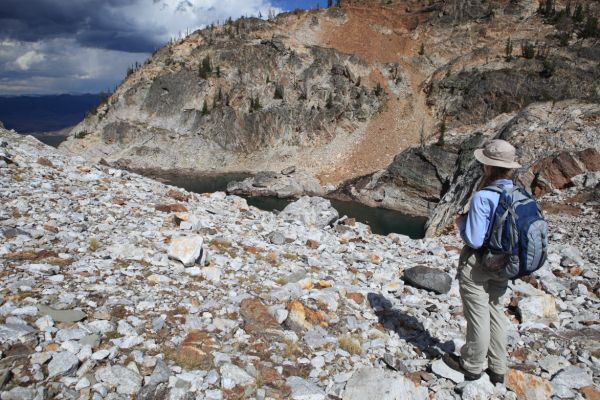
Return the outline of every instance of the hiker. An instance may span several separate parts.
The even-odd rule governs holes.
[[[504,382],[504,375],[507,370],[506,329],[508,322],[505,317],[502,298],[507,290],[509,278],[502,268],[492,269],[482,265],[483,250],[489,237],[491,227],[501,194],[490,190],[479,190],[473,195],[468,213],[459,215],[455,221],[465,245],[460,256],[457,276],[463,305],[464,315],[467,321],[466,344],[462,347],[460,358],[448,353],[442,358],[448,366],[463,373],[466,380],[478,380],[481,376],[487,360],[487,373],[493,384]],[[483,164],[484,174],[480,188],[491,186],[510,190],[513,186],[512,178],[514,169],[521,167],[515,160],[515,148],[509,143],[503,140],[493,140],[483,149],[475,150],[475,158]]]

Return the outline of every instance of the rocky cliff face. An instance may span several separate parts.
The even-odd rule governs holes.
[[[598,53],[592,39],[577,39],[578,26],[545,23],[534,2],[458,1],[426,3],[406,0],[389,2],[369,1],[345,1],[341,7],[284,14],[269,20],[247,18],[204,29],[159,50],[139,70],[132,72],[104,105],[77,126],[63,148],[94,160],[102,160],[135,169],[191,169],[197,172],[278,171],[293,164],[319,177],[323,184],[338,183],[373,173],[388,166],[400,151],[436,135],[440,121],[453,128],[486,122],[500,114],[517,111],[531,103],[576,98],[589,102],[599,101]],[[419,212],[431,208],[431,200],[437,199],[429,182],[423,193]],[[387,180],[405,184],[410,178],[394,171]],[[533,55],[522,56],[520,46],[533,44]],[[508,58],[505,47],[509,35],[515,48]],[[598,11],[592,3],[589,14]]]
[[[372,206],[395,209],[413,215],[429,217],[427,235],[437,235],[450,225],[456,212],[466,207],[473,189],[477,187],[482,173],[481,165],[472,157],[474,149],[482,147],[489,139],[500,138],[510,141],[517,147],[518,157],[524,168],[518,171],[516,179],[525,187],[536,195],[542,195],[554,189],[560,189],[574,185],[572,178],[588,172],[600,171],[598,163],[600,162],[598,141],[600,105],[567,101],[556,103],[541,103],[529,106],[517,114],[500,116],[486,124],[465,132],[449,131],[447,135],[448,143],[428,145],[422,148],[413,148],[397,155],[393,163],[385,170],[348,183],[337,193]]]
[[[294,158],[293,150],[312,147],[327,148],[336,138],[349,136],[378,112],[385,100],[385,91],[373,91],[367,77],[378,67],[370,65],[359,57],[309,43],[293,43],[290,37],[280,36],[276,31],[296,22],[293,14],[273,22],[256,19],[244,19],[194,33],[182,41],[161,49],[138,71],[134,72],[108,101],[76,128],[70,141],[63,147],[95,159],[101,158],[136,168],[184,168],[199,171],[257,170],[260,164]],[[319,22],[318,16],[300,15],[305,29],[317,29]],[[343,18],[330,11],[323,14],[323,18]]]
[[[451,224],[457,211],[467,206],[470,196],[480,179],[482,171],[480,164],[473,158],[473,149],[484,145],[487,140],[494,138],[504,139],[515,145],[520,162],[523,166],[517,173],[515,179],[523,186],[535,194],[540,195],[554,189],[559,189],[574,185],[572,178],[588,172],[600,172],[600,158],[598,136],[600,129],[600,104],[582,104],[574,102],[536,104],[529,107],[501,126],[488,137],[477,134],[468,140],[449,186],[427,222],[427,236],[436,235]]]

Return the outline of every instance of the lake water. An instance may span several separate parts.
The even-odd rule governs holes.
[[[353,202],[330,199],[332,204],[338,211],[341,216],[346,215],[370,226],[373,233],[384,235],[391,233],[398,233],[410,236],[412,238],[423,238],[426,218],[410,217],[396,211],[378,208],[369,207],[357,202]],[[209,193],[219,191],[225,191],[229,182],[247,178],[251,174],[241,173],[234,173],[230,174],[221,174],[210,176],[192,176],[161,174],[160,180],[195,193]],[[274,197],[247,197],[248,204],[266,211],[283,210],[293,199],[281,199]]]
[[[34,135],[34,137],[43,143],[44,143],[53,147],[58,147],[59,144],[66,140],[66,136],[58,135]]]

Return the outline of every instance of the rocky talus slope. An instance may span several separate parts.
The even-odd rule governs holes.
[[[537,13],[538,1],[454,1],[435,2],[374,0],[342,2],[343,7],[286,13],[270,19],[245,18],[200,30],[157,51],[140,69],[132,71],[110,98],[76,127],[63,148],[95,161],[102,160],[132,169],[190,169],[196,172],[275,171],[294,165],[319,177],[323,184],[336,184],[386,168],[403,149],[438,136],[440,123],[453,130],[487,122],[500,115],[516,112],[533,103],[578,99],[586,103],[599,103],[598,38],[580,38],[581,26],[566,17],[559,25]],[[597,2],[585,1],[587,16],[600,15]],[[509,56],[506,50],[508,36],[514,48]],[[554,5],[559,12],[567,5],[560,0]]]
[[[486,374],[478,381],[464,383],[462,375],[447,370],[438,358],[444,352],[454,352],[461,346],[465,324],[455,279],[460,242],[455,234],[417,241],[395,234],[386,237],[371,234],[367,226],[341,218],[320,198],[307,198],[278,215],[249,207],[242,198],[221,193],[194,195],[137,175],[63,154],[30,138],[0,130],[0,371],[0,399],[242,399],[472,399],[598,398],[600,379],[600,270],[599,191],[582,188],[595,178],[584,174],[573,180],[581,186],[553,190],[543,198],[552,230],[549,262],[535,277],[510,284],[508,296],[510,370],[505,385],[492,386]]]

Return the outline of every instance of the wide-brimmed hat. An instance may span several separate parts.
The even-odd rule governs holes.
[[[509,142],[498,139],[490,141],[483,149],[476,149],[474,153],[476,159],[483,164],[493,166],[511,169],[522,167],[519,163],[515,161],[516,155],[516,149]]]

